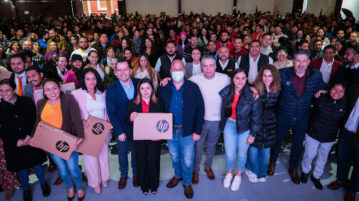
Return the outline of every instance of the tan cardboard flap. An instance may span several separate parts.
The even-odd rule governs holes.
[[[5,70],[0,68],[0,81],[5,79],[9,79],[11,76],[11,72]]]
[[[76,89],[74,82],[69,82],[71,83],[61,84],[60,87],[61,92],[63,92],[65,94],[70,94],[71,92],[72,91]]]
[[[97,157],[97,156],[101,149],[106,139],[109,134],[112,127],[112,125],[104,120],[96,117],[90,116],[89,117],[87,121],[89,127],[84,129],[84,138],[83,142],[79,145],[78,152],[79,152]]]
[[[157,140],[155,139],[163,140],[161,139],[171,140],[172,138],[173,131],[172,122],[172,114],[170,113],[139,113],[135,119],[134,122],[134,140]]]
[[[70,146],[73,146],[78,138],[70,134],[56,128],[52,126],[41,121],[36,128],[34,136],[33,136],[31,145],[38,148],[42,149],[53,154],[66,160],[68,160],[70,157],[73,151],[71,151]]]

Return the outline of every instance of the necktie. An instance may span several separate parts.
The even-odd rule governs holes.
[[[21,81],[23,77],[24,76],[19,76],[17,77],[19,82],[18,83],[18,93],[16,93],[20,96],[23,96],[22,85],[22,81]]]

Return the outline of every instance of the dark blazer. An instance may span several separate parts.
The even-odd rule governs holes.
[[[260,132],[262,124],[261,113],[262,115],[262,108],[261,104],[258,100],[254,100],[251,92],[249,88],[248,84],[246,84],[243,89],[236,107],[236,124],[237,132],[240,133],[250,130],[250,135],[254,137]],[[230,85],[228,85],[219,92],[222,100],[221,111],[221,115],[220,128],[222,132],[224,130],[225,124],[228,118],[225,113],[225,107],[229,97],[230,89]]]
[[[142,113],[142,102],[141,102],[138,104],[135,103],[135,99],[137,98],[135,98],[130,101],[129,101],[126,114],[126,124],[131,125],[134,123],[130,121],[130,116],[132,112]],[[164,108],[162,103],[160,99],[158,99],[157,103],[155,103],[151,100],[150,102],[149,113],[160,113],[164,112]]]
[[[62,123],[61,130],[62,130],[79,138],[84,138],[84,130],[79,106],[72,94],[61,94],[60,96],[61,108],[63,122]],[[41,120],[41,115],[47,101],[45,98],[40,100],[37,103],[37,121],[35,125],[35,129],[37,125]]]
[[[343,64],[339,61],[335,60],[334,61],[331,71],[329,83],[330,81],[330,83],[334,81],[334,78],[339,66]],[[322,63],[325,60],[322,58],[315,58],[311,59],[311,61],[309,65],[310,66],[315,69],[320,70]]]
[[[0,138],[3,140],[4,146],[5,157],[7,165],[7,169],[13,172],[17,172],[24,169],[27,169],[36,165],[41,164],[47,160],[45,152],[40,149],[29,146],[16,147],[16,144],[19,139],[24,139],[27,135],[31,135],[36,118],[36,109],[34,104],[29,97],[21,97],[17,96],[17,99],[14,105],[3,100],[0,103]]]
[[[201,134],[202,126],[204,119],[204,103],[202,95],[200,90],[198,86],[194,83],[190,81],[185,79],[183,86],[184,87],[182,96],[183,102],[183,122],[184,130],[183,135],[184,137],[195,133],[199,135]],[[172,90],[173,82],[171,81],[165,86],[160,86],[158,90],[159,97],[162,101],[164,106],[165,112],[170,113],[170,105],[172,97]]]
[[[348,88],[352,86],[353,85],[359,84],[359,68],[357,69],[351,69],[347,68],[345,64],[339,66],[337,72],[335,76],[335,81],[337,82],[342,81],[346,81],[348,84]]]
[[[114,136],[117,138],[120,134],[125,133],[127,137],[133,138],[132,137],[132,126],[127,125],[125,122],[127,108],[129,100],[119,80],[116,80],[114,83],[109,86],[108,87],[106,91],[106,107],[109,118],[112,125],[114,129]],[[137,84],[138,86],[139,79],[135,78],[131,78],[131,80],[134,86],[135,90],[134,97],[138,96],[137,95]]]

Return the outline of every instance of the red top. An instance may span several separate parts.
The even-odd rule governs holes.
[[[143,100],[141,100],[142,108],[142,113],[149,113],[149,106],[150,106],[148,102],[148,104]]]
[[[230,118],[235,119],[236,119],[236,110],[237,104],[239,100],[240,94],[234,94],[234,96],[232,104],[232,113],[230,117]]]
[[[228,47],[229,51],[229,53],[233,52],[234,46],[234,44],[232,42],[228,41],[228,42],[224,44],[224,43],[221,42],[217,43],[216,48],[216,50],[219,50],[220,47],[224,46],[224,45]]]
[[[244,48],[242,48],[239,52],[235,52],[234,48],[232,53],[231,51],[231,59],[235,61],[237,61],[239,57],[244,56],[242,55],[248,54],[248,51]]]
[[[293,68],[292,75],[292,81],[296,89],[298,98],[299,98],[303,95],[306,85],[306,81],[309,76],[310,76],[310,72],[309,68],[307,68],[305,73],[303,77],[298,77]]]

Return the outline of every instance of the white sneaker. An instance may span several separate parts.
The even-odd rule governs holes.
[[[266,177],[262,177],[262,178],[257,179],[258,182],[266,182]]]
[[[247,169],[245,172],[248,177],[249,181],[253,183],[257,183],[258,182],[257,175],[252,172],[251,171]]]
[[[231,187],[231,190],[234,191],[238,191],[240,187],[241,181],[241,176],[238,176],[236,175],[233,180]]]
[[[233,178],[233,174],[231,173],[227,173],[225,177],[223,182],[224,188],[229,188],[231,184]]]

